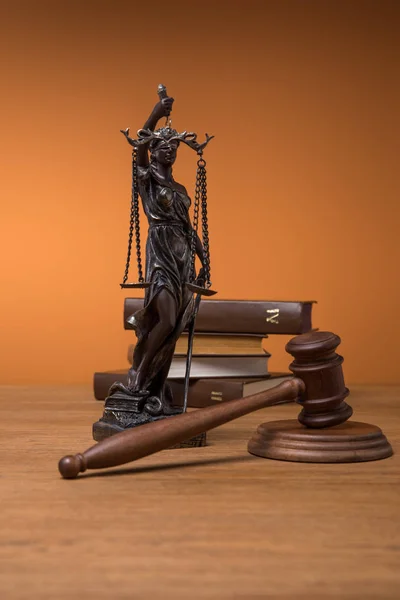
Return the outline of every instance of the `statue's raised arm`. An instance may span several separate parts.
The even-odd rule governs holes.
[[[158,94],[160,99],[154,107],[148,118],[144,124],[141,131],[145,131],[154,132],[160,119],[169,117],[172,109],[174,98],[167,96],[165,85],[164,87],[161,83],[158,87]],[[140,143],[129,136],[129,128],[124,130],[120,130],[126,138],[129,144],[137,147],[137,162],[138,166],[146,167],[149,163],[149,144],[152,138],[149,136],[147,141],[142,139]]]

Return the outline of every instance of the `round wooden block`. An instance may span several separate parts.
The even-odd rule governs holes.
[[[379,427],[364,423],[349,421],[328,429],[310,429],[303,426],[296,420],[288,420],[284,421],[277,421],[261,424],[248,444],[248,451],[252,454],[263,457],[273,459],[299,462],[326,463],[359,462],[377,460],[389,457],[393,454],[391,446]]]

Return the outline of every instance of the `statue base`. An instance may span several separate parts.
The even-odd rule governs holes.
[[[131,396],[121,392],[117,392],[108,397],[105,402],[103,415],[98,421],[93,424],[92,432],[94,441],[99,442],[118,433],[144,424],[179,415],[183,412],[182,407],[162,406],[158,398],[148,398],[141,396]],[[197,447],[202,447],[206,445],[206,433],[202,433],[171,447],[174,448]]]
[[[249,453],[266,458],[288,461],[316,463],[343,463],[372,461],[390,457],[393,453],[392,447],[379,427],[364,423],[349,421],[330,428],[320,429],[312,429],[304,427],[296,420],[268,422],[260,425],[248,444]]]

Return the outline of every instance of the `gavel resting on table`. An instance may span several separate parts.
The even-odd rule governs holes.
[[[312,332],[295,337],[286,346],[286,350],[295,358],[289,367],[295,376],[272,389],[251,396],[230,401],[135,427],[114,435],[91,447],[83,453],[62,458],[59,463],[59,471],[64,478],[74,478],[81,472],[125,464],[167,448],[249,413],[263,408],[293,401],[303,405],[298,420],[277,421],[260,425],[247,446],[250,453],[267,458],[307,462],[355,462],[381,459],[392,455],[392,448],[381,430],[377,426],[347,420],[352,414],[352,409],[344,400],[349,392],[344,383],[342,367],[343,358],[334,352],[341,341],[338,336],[329,332]]]

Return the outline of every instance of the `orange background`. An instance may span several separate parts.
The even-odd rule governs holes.
[[[123,292],[119,288],[125,263],[130,197],[130,149],[118,129],[130,126],[133,133],[141,126],[155,102],[157,84],[163,82],[174,97],[173,126],[216,136],[207,149],[213,286],[219,290],[219,298],[316,299],[314,325],[341,334],[347,382],[399,383],[397,339],[399,333],[399,105],[399,2],[329,1],[153,2],[143,9],[138,2],[98,1],[9,2],[2,5],[0,41],[2,61],[1,162],[2,283],[1,300],[1,383],[91,382],[93,371],[124,367],[132,334],[122,329]],[[195,154],[187,148],[181,148],[174,176],[191,190],[194,184]],[[271,368],[286,369],[285,337],[270,338],[264,346],[272,353]]]

